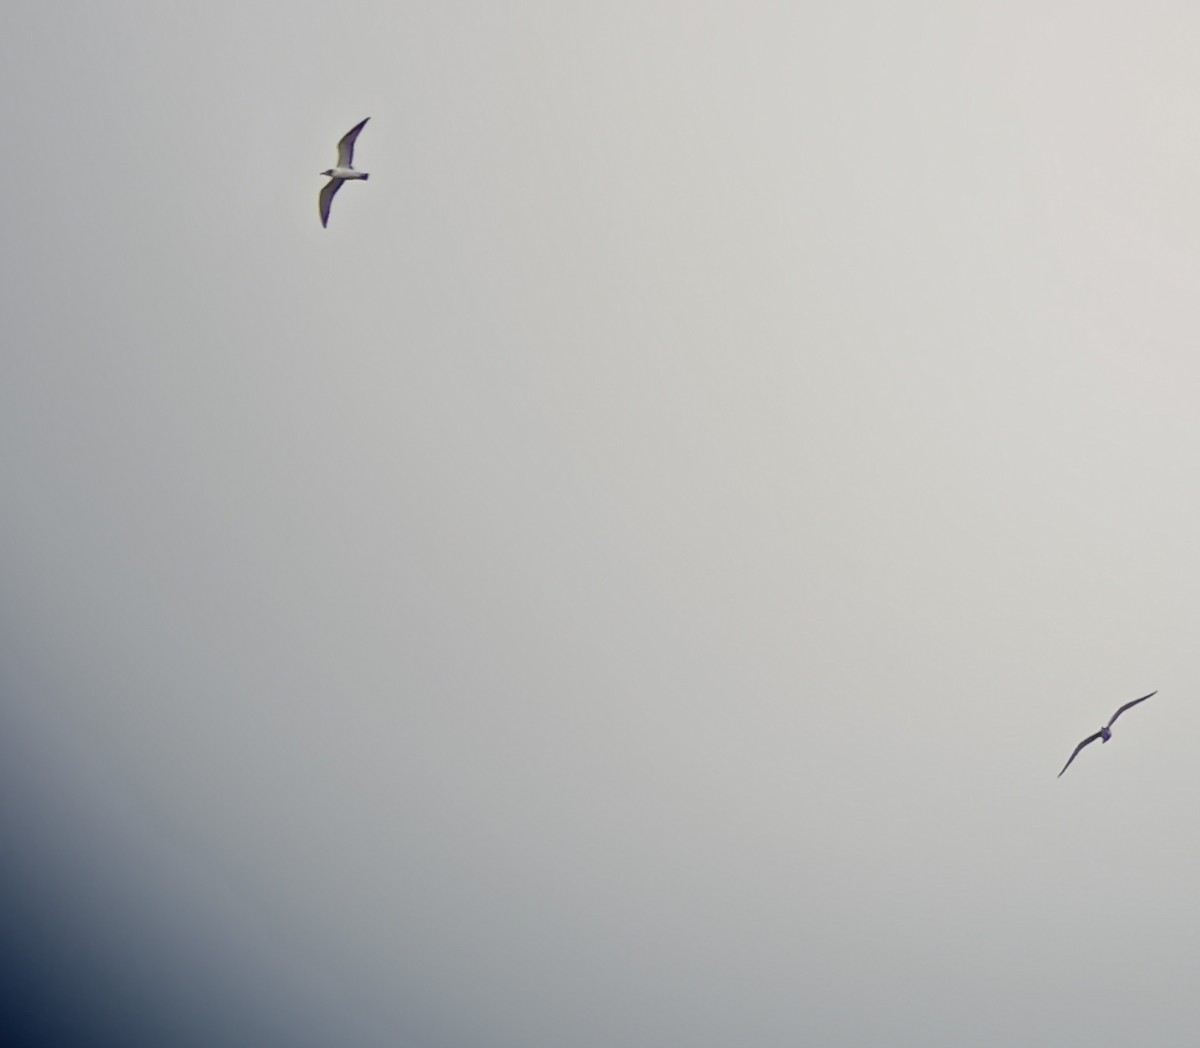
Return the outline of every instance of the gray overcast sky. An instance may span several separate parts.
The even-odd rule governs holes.
[[[0,123],[8,149],[0,366],[0,801],[11,909],[8,1020],[66,1043],[104,1030],[121,1043],[535,1048],[1193,1044],[1200,949],[1197,670],[1200,269],[1200,11],[1185,3],[285,3],[13,2],[0,15]],[[355,158],[372,180],[344,188],[323,231],[316,197],[340,134],[370,115]],[[1055,781],[1071,747],[1127,699],[1162,690]]]

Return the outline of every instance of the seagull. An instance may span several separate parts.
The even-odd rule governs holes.
[[[352,165],[354,145],[359,134],[370,118],[364,119],[343,136],[338,145],[338,158],[336,167],[320,173],[332,179],[322,189],[319,196],[319,207],[322,226],[327,227],[332,200],[345,181],[352,180],[368,180],[368,174],[354,169]]]
[[[1156,691],[1124,704],[1118,708],[1106,725],[1101,727],[1100,730],[1086,738],[1078,744],[1057,777],[1061,777],[1082,749],[1099,738],[1105,743],[1111,738],[1111,727],[1123,712],[1155,695]]]

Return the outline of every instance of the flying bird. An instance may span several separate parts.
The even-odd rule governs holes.
[[[351,180],[368,180],[369,174],[353,169],[353,152],[357,137],[370,118],[364,119],[343,136],[338,145],[338,158],[336,166],[320,173],[331,179],[322,189],[319,196],[319,209],[322,226],[327,227],[332,201],[344,182]]]
[[[1156,691],[1120,706],[1105,726],[1079,743],[1057,777],[1061,777],[1082,749],[1099,738],[1105,743],[1111,738],[1111,727],[1123,712],[1155,695]]]

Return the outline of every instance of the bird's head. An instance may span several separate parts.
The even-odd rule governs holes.
[[[325,171],[320,172],[320,175],[329,177],[333,177],[333,171],[334,170],[330,169]]]

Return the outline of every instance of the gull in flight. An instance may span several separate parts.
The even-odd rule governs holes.
[[[370,118],[364,119],[343,136],[338,145],[338,158],[336,166],[321,173],[331,179],[322,189],[319,196],[319,207],[322,226],[327,227],[332,201],[344,182],[351,180],[365,180],[369,177],[367,173],[358,171],[353,168],[353,152],[356,139]]]
[[[1099,738],[1105,743],[1111,738],[1111,727],[1123,712],[1153,696],[1156,691],[1122,705],[1113,715],[1105,726],[1079,743],[1064,766],[1058,777],[1061,777],[1082,749]]]

